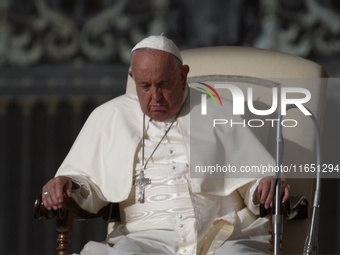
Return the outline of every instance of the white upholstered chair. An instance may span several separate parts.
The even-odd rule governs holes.
[[[258,109],[268,109],[271,104],[271,86],[292,87],[305,87],[311,92],[312,97],[306,105],[318,119],[320,126],[322,126],[323,113],[325,105],[326,81],[318,78],[326,78],[327,74],[321,66],[305,59],[283,53],[247,47],[208,47],[181,51],[184,63],[190,65],[190,71],[188,77],[188,81],[193,87],[198,81],[210,84],[221,83],[235,84],[243,90],[246,96],[246,87],[254,87],[254,107]],[[286,115],[299,121],[299,126],[291,129],[287,128],[283,129],[284,145],[284,157],[283,164],[288,165],[293,164],[316,163],[315,150],[316,150],[313,126],[306,117],[297,111],[292,110]],[[307,234],[310,219],[285,221],[283,233],[283,254],[301,254]],[[311,204],[313,200],[315,180],[310,178],[287,179],[291,186],[292,198],[303,195],[307,197]],[[275,133],[267,122],[264,127],[256,130],[258,137],[274,156]],[[128,76],[127,87],[127,93],[135,91],[133,80]],[[224,97],[231,98],[226,89],[220,92]],[[65,236],[69,227],[63,227],[60,232],[64,231]],[[36,209],[36,217],[41,216],[40,209]],[[62,242],[60,250],[67,250]],[[38,201],[35,208],[42,208]],[[311,82],[306,82],[307,78]]]
[[[254,87],[254,107],[258,109],[270,109],[272,97],[272,86],[285,87],[302,87],[308,89],[313,97],[305,105],[316,117],[322,129],[327,83],[327,73],[322,66],[303,58],[279,52],[250,47],[228,46],[219,46],[217,47],[208,47],[185,50],[181,52],[184,64],[188,64],[190,68],[188,79],[189,84],[193,86],[198,82],[202,82],[212,85],[219,83],[233,84],[242,89],[245,96],[247,87]],[[316,163],[316,141],[315,130],[311,120],[296,109],[293,109],[287,112],[287,118],[296,120],[299,124],[294,128],[283,128],[284,148],[283,164],[288,166],[293,165],[297,166]],[[304,244],[308,231],[309,219],[284,221],[282,254],[302,254]],[[315,186],[315,175],[308,175],[306,179],[304,173],[297,178],[287,178],[291,188],[291,196],[293,200],[302,196],[307,197],[311,208],[313,201]],[[275,137],[276,129],[271,128],[271,123],[264,121],[265,125],[255,130],[259,139],[275,157]],[[127,93],[136,90],[133,80],[128,76]],[[218,90],[219,94],[231,100],[231,94],[226,90]],[[259,120],[260,116],[251,116]],[[275,113],[271,118],[276,119]],[[269,116],[263,116],[263,120]]]

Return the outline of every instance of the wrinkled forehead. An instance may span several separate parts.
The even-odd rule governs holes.
[[[169,53],[164,51],[147,48],[143,48],[133,51],[132,53],[131,58],[131,72],[132,70],[142,66],[164,66],[169,69],[178,68],[182,65],[178,58]]]

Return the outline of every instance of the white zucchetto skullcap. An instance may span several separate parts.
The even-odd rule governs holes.
[[[178,48],[173,41],[161,35],[159,36],[150,36],[144,39],[138,43],[136,45],[131,51],[131,53],[136,50],[139,49],[144,48],[148,48],[167,52],[175,56],[182,62],[182,58],[180,52]]]

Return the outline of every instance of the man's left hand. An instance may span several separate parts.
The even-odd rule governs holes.
[[[260,203],[265,205],[266,210],[267,209],[272,206],[273,192],[274,191],[275,179],[274,177],[266,177],[262,179],[259,181],[258,192],[260,195]],[[289,198],[289,193],[290,191],[289,186],[285,181],[281,181],[281,187],[280,196],[281,198],[283,194],[282,202],[287,202]]]

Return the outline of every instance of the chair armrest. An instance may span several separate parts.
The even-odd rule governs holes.
[[[95,214],[94,213],[90,213],[83,209],[71,198],[64,196],[63,207],[57,210],[47,210],[43,204],[42,195],[41,191],[36,198],[34,205],[33,215],[35,219],[39,219],[43,218],[48,219],[56,218],[56,230],[59,235],[58,236],[57,242],[59,245],[57,249],[58,251],[58,255],[67,255],[69,250],[70,236],[72,232],[73,224],[73,219],[92,219],[101,217],[105,220],[108,220],[110,216],[110,221],[120,221],[119,207],[117,203],[111,203],[99,210],[99,212]]]
[[[306,197],[302,196],[297,198],[292,197],[291,200],[295,202],[293,203],[290,201],[283,203],[281,207],[282,213],[286,221],[287,220],[300,219],[304,219],[308,218],[308,209],[309,211],[308,204],[309,206],[308,201]],[[264,204],[260,204],[260,217],[264,217],[271,214],[271,208],[267,209],[265,209]]]
[[[63,204],[63,207],[57,210],[47,210],[47,209],[44,205],[42,198],[42,192],[40,192],[37,196],[35,201],[33,211],[33,215],[35,219],[42,219],[40,218],[51,219],[55,218],[59,219],[63,219],[65,215],[66,210],[67,210],[65,206]]]
[[[34,218],[39,219],[43,218],[50,219],[56,218],[57,219],[63,219],[66,212],[72,212],[74,219],[93,219],[97,218],[102,217],[106,220],[110,217],[110,221],[119,221],[120,219],[119,212],[119,208],[117,203],[111,203],[101,209],[96,213],[91,213],[81,208],[71,197],[64,196],[63,207],[57,210],[47,210],[43,204],[42,195],[41,191],[36,198],[34,205]],[[110,209],[111,211],[111,218],[110,215]]]

